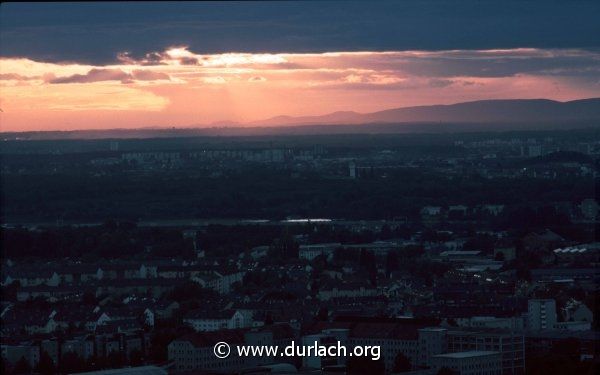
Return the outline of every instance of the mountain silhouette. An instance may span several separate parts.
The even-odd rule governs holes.
[[[279,116],[246,124],[256,126],[313,125],[332,124],[404,123],[424,122],[461,123],[488,123],[535,122],[580,121],[600,120],[600,98],[592,98],[565,102],[541,99],[484,100],[445,105],[438,105],[407,107],[391,109],[369,113],[360,113],[348,111],[342,112],[336,112],[320,116],[304,116],[300,117],[284,116]]]

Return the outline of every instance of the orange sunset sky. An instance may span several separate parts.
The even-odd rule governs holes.
[[[7,3],[0,6],[0,131],[11,131],[154,127],[222,126],[235,123],[239,126],[251,126],[271,117],[320,115],[338,111],[372,112],[385,109],[421,105],[446,104],[485,99],[521,99],[542,98],[566,101],[600,96],[600,46],[598,42],[600,7],[591,2],[570,2],[568,7],[556,2],[450,2],[425,0],[420,1],[347,2],[312,2],[54,3]]]
[[[210,125],[220,121],[250,122],[280,115],[315,115],[344,110],[368,112],[396,107],[436,104],[444,104],[483,99],[530,98],[547,98],[563,101],[600,96],[600,83],[583,79],[566,62],[578,61],[585,65],[600,62],[600,53],[574,49],[534,49],[423,51],[294,53],[228,53],[204,55],[195,53],[184,46],[176,46],[135,60],[126,52],[118,54],[116,64],[94,66],[75,63],[44,63],[25,58],[0,58],[0,96],[2,131],[147,127],[152,126],[187,126]]]

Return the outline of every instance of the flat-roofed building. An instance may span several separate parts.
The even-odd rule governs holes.
[[[525,348],[524,335],[515,332],[500,330],[483,330],[479,331],[467,330],[462,331],[449,331],[446,336],[447,346],[447,351],[451,353],[471,351],[492,351],[501,353],[502,366],[502,375],[516,375],[524,373],[525,365]]]
[[[466,352],[460,352],[441,354],[433,356],[433,367],[438,370],[443,368],[447,368],[456,372],[460,375],[502,375],[502,360],[501,353],[493,351],[468,351]]]
[[[542,330],[553,329],[557,321],[556,302],[554,299],[533,299],[528,301],[528,324],[527,328],[531,330]]]
[[[322,243],[324,244],[301,245],[299,249],[299,258],[302,259],[312,260],[321,255],[325,256],[326,259],[331,259],[333,256],[335,249],[336,249],[342,246],[340,243]]]

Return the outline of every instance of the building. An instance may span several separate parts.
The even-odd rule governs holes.
[[[460,327],[465,327],[483,329],[494,329],[517,330],[523,330],[525,327],[525,318],[521,316],[513,317],[478,316],[477,316],[461,319],[457,319],[457,322]]]
[[[174,370],[181,371],[201,370],[212,373],[239,373],[244,369],[263,365],[282,362],[282,357],[256,356],[246,356],[240,357],[236,348],[240,346],[255,345],[277,346],[281,350],[292,342],[295,336],[290,326],[286,324],[277,324],[272,326],[249,330],[238,329],[234,330],[223,330],[216,332],[199,332],[186,335],[171,342],[168,346],[168,361],[173,362]],[[225,358],[219,358],[215,356],[214,347],[218,342],[226,342],[230,347],[230,354]]]
[[[235,310],[213,311],[194,310],[189,312],[183,319],[184,324],[188,325],[198,332],[204,331],[205,332],[217,331],[223,329],[235,329],[248,327],[250,322],[246,322],[244,315],[240,312]]]
[[[589,198],[583,200],[580,205],[580,209],[583,216],[587,219],[594,220],[598,215],[599,209],[600,211],[600,206],[595,199]]]
[[[311,346],[316,344],[320,346],[335,346],[338,341],[341,345],[348,346],[350,331],[349,329],[330,329],[320,332],[322,333],[307,335],[302,337],[302,344],[306,347]],[[312,369],[320,369],[326,366],[345,365],[347,357],[342,356],[333,357],[325,356],[320,356],[316,353],[310,353],[310,355],[302,356],[302,367]]]
[[[387,255],[391,251],[398,250],[402,247],[398,243],[387,241],[378,241],[371,243],[353,244],[329,243],[305,245],[301,245],[299,248],[299,258],[311,261],[322,254],[326,259],[331,260],[333,257],[336,250],[345,251],[356,251],[358,252],[363,250],[371,252],[376,256],[383,257]]]
[[[168,374],[167,370],[161,367],[150,365],[147,366],[131,367],[115,369],[109,369],[79,373],[77,374],[81,375],[166,375]]]
[[[489,351],[468,351],[466,352],[461,352],[442,354],[433,356],[434,368],[438,370],[444,368],[450,369],[461,375],[502,375],[501,359],[501,355],[499,352]]]
[[[59,364],[60,344],[58,340],[50,339],[45,339],[40,342],[40,356],[45,352],[52,360],[55,365]]]
[[[499,352],[501,357],[501,367],[503,375],[516,375],[523,374],[525,369],[525,342],[523,334],[518,334],[514,332],[505,330],[494,330],[466,331],[449,331],[446,336],[447,346],[447,351],[451,353],[474,351]]]
[[[39,363],[40,357],[40,353],[39,346],[35,345],[31,343],[20,343],[15,345],[7,344],[3,344],[0,346],[2,358],[13,365],[19,361],[24,358],[32,369]]]
[[[217,372],[218,371],[239,371],[243,366],[243,359],[237,355],[236,347],[243,344],[243,333],[238,330],[210,332],[205,332],[198,334],[190,334],[173,341],[168,345],[168,359],[174,363],[174,369],[179,371],[200,369]],[[232,347],[231,354],[226,358],[219,358],[214,355],[214,345],[219,342],[226,342]]]
[[[235,272],[228,274],[221,274],[217,272],[212,273],[208,273],[191,277],[191,280],[199,283],[202,287],[213,290],[220,294],[228,294],[231,290],[233,284],[237,282],[241,282],[246,272]]]
[[[528,323],[527,328],[531,330],[542,330],[553,329],[557,321],[556,305],[556,301],[552,299],[534,299],[528,301]]]
[[[594,321],[594,315],[592,310],[584,304],[580,302],[574,301],[569,303],[565,307],[564,311],[565,317],[565,321],[586,322],[590,322],[590,323]]]
[[[420,211],[420,217],[423,224],[427,226],[431,226],[439,223],[444,217],[444,213],[441,206],[424,206]]]
[[[302,245],[299,248],[299,259],[305,259],[310,261],[321,255],[328,259],[332,259],[335,249],[342,247],[340,243],[323,243],[325,244]]]
[[[553,250],[554,255],[558,263],[574,263],[587,264],[600,262],[600,243],[591,243],[587,244],[583,244],[575,246],[571,246],[560,248]]]
[[[526,156],[531,157],[538,157],[542,155],[542,145],[538,145],[537,144],[533,145],[529,145],[527,148],[527,152]]]
[[[440,258],[445,261],[461,263],[467,261],[474,259],[478,259],[481,255],[481,251],[464,251],[461,250],[457,251],[444,251],[440,253]]]
[[[504,205],[488,204],[481,206],[482,213],[483,212],[489,215],[496,216],[500,215],[504,210]]]
[[[502,246],[494,248],[494,259],[499,260],[505,261],[507,262],[516,259],[516,248],[513,246]]]
[[[447,349],[447,329],[439,327],[430,327],[426,328],[418,329],[418,364],[423,367],[431,367],[434,365],[433,360],[434,356],[440,354],[445,353]]]
[[[61,351],[62,355],[71,352],[76,354],[82,359],[86,360],[94,355],[94,341],[92,337],[88,338],[82,337],[80,338],[76,338],[69,340],[64,341],[61,345]]]
[[[350,162],[349,165],[349,177],[353,179],[355,179],[357,176],[357,172],[356,163],[354,162]]]
[[[596,267],[597,268],[544,268],[531,270],[531,277],[533,282],[562,282],[567,281],[580,282],[588,282],[595,284],[600,278],[600,269]]]
[[[368,286],[366,287],[361,283],[357,282],[343,283],[332,281],[323,286],[319,291],[317,295],[317,298],[322,301],[326,301],[339,298],[358,298],[375,296],[379,294],[379,292],[376,288]]]
[[[351,319],[348,321],[329,323],[322,322],[315,325],[302,339],[303,345],[310,345],[316,341],[321,345],[335,345],[339,343],[350,349],[359,346],[375,346],[380,348],[380,354],[385,366],[386,373],[391,373],[396,358],[400,353],[408,359],[413,370],[428,366],[426,355],[421,355],[425,350],[429,356],[445,352],[445,328],[437,327],[430,327],[432,320],[405,319],[384,321],[373,319],[359,319],[355,322]],[[345,365],[347,358],[323,358],[314,356],[303,358],[303,367],[320,369],[325,366]]]
[[[554,328],[558,330],[577,331],[587,331],[591,330],[591,324],[590,322],[580,321],[568,321],[566,322],[559,322],[554,325]]]

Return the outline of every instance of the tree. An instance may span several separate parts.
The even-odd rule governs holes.
[[[181,304],[183,302],[193,300],[207,300],[215,296],[217,294],[213,290],[205,288],[193,281],[189,281],[184,284],[180,286],[174,288],[168,295],[168,299],[176,301]]]
[[[464,243],[463,248],[465,250],[472,250],[481,251],[485,253],[493,253],[495,238],[489,235],[477,235],[469,239]]]
[[[437,375],[457,375],[457,372],[447,367],[442,367],[437,373]]]
[[[0,296],[3,301],[16,301],[17,299],[17,292],[19,291],[20,287],[20,283],[17,279],[10,284],[5,286],[3,286],[0,290]]]
[[[97,371],[101,369],[105,368],[105,361],[103,357],[98,357],[94,355],[92,355],[87,359],[86,364],[86,370],[89,371]]]
[[[320,254],[312,260],[310,264],[313,267],[314,273],[319,274],[327,267],[327,258],[324,254]]]
[[[385,365],[382,359],[377,360],[373,360],[372,358],[364,356],[360,357],[354,356],[349,358],[346,365],[347,367],[347,374],[352,375],[362,375],[366,374],[373,375],[383,375],[385,372]]]
[[[449,326],[454,327],[458,327],[458,324],[454,318],[448,318],[446,321]]]
[[[48,375],[53,374],[56,372],[56,368],[54,362],[46,350],[45,352],[45,350],[41,352],[39,362],[35,370],[43,375]]]
[[[367,251],[365,248],[361,248],[360,251],[359,263],[361,266],[362,267],[365,265],[368,260],[367,259]]]
[[[376,286],[377,282],[377,267],[375,255],[370,251],[368,251],[363,248],[360,254],[360,264],[361,268],[362,268],[368,272],[370,282],[372,286]]]
[[[65,353],[62,357],[60,363],[60,373],[73,373],[80,372],[85,370],[85,361],[76,353],[71,351]]]
[[[268,253],[270,258],[282,260],[289,259],[297,259],[299,255],[299,245],[295,241],[293,237],[289,232],[287,227],[282,230],[280,238],[273,241],[271,245]]]
[[[397,271],[399,268],[399,262],[397,253],[395,251],[391,251],[387,253],[386,260],[386,274],[389,278],[392,272]]]
[[[7,360],[3,357],[1,360],[0,374],[6,374],[10,373],[11,366],[10,365]]]
[[[180,337],[193,331],[192,329],[186,326],[181,326],[173,329],[174,325],[170,325],[169,327],[155,329],[151,339],[150,351],[148,356],[149,362],[162,362],[167,361],[168,355],[168,345],[178,337]]]
[[[143,363],[143,356],[141,351],[136,349],[137,350],[132,350],[129,357],[129,364],[134,367],[137,366],[141,366]]]
[[[264,322],[265,326],[269,326],[274,324],[274,321],[271,313],[267,311]]]
[[[123,353],[122,353],[118,351],[111,351],[106,357],[106,362],[108,367],[111,368],[119,368],[121,367],[126,363]]]
[[[319,321],[328,321],[329,313],[327,307],[321,307],[318,311],[316,318]]]
[[[13,371],[14,374],[26,374],[31,372],[31,368],[29,362],[26,360],[24,356],[23,356],[16,362]]]
[[[81,300],[82,304],[87,305],[93,305],[95,306],[98,302],[97,298],[96,297],[93,293],[88,292],[84,292]]]
[[[381,228],[380,234],[379,235],[381,240],[387,240],[391,238],[392,238],[392,232],[390,226],[386,224],[384,224]]]
[[[393,368],[393,372],[406,372],[411,371],[412,367],[409,359],[401,352],[399,352],[396,356],[394,360]]]

